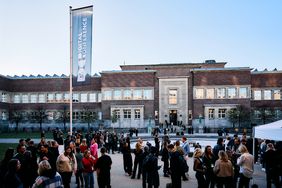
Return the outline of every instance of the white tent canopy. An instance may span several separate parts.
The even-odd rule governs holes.
[[[267,124],[258,126],[254,128],[255,130],[254,137],[256,138],[267,139],[271,140],[282,141],[282,120],[281,120]]]

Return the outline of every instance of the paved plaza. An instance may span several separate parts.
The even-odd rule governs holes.
[[[123,168],[123,163],[122,154],[117,153],[115,154],[109,154],[109,155],[112,159],[113,162],[111,172],[111,182],[112,188],[142,188],[142,179],[131,179],[129,175],[125,175]],[[185,188],[197,188],[197,181],[195,177],[195,173],[193,170],[193,158],[189,158],[188,160],[188,164],[190,168],[189,173],[189,181],[182,181],[182,187]],[[265,174],[261,169],[260,165],[255,165],[254,182],[254,183],[258,184],[260,188],[264,188],[266,187],[266,183]],[[165,188],[167,183],[171,182],[171,178],[163,177],[162,168],[159,170],[160,180],[160,188]],[[73,175],[72,182],[72,186],[70,187],[76,187],[75,181],[75,177]],[[93,187],[98,187],[96,177],[96,172],[95,174],[95,186]],[[158,164],[163,166],[163,162],[160,159],[160,156]],[[132,154],[133,159],[134,159],[134,155]]]

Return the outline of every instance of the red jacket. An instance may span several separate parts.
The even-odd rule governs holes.
[[[96,160],[91,157],[87,158],[83,157],[82,161],[83,167],[84,167],[83,172],[90,173],[94,171],[94,167],[96,162]]]

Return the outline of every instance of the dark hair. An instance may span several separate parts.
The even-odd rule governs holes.
[[[217,143],[217,144],[221,144],[223,142],[223,138],[222,137],[218,138]]]
[[[79,153],[81,152],[81,149],[78,147],[76,147],[76,152]]]
[[[106,148],[104,147],[103,146],[100,150],[100,151],[102,154],[106,153]]]
[[[18,159],[11,159],[8,163],[8,172],[11,173],[15,173],[17,171]]]
[[[173,144],[169,144],[167,147],[167,148],[172,149],[174,148],[174,145]]]

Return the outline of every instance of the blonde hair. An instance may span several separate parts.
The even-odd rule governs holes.
[[[248,153],[248,150],[246,146],[241,144],[238,149],[240,153]]]
[[[40,176],[44,174],[44,172],[51,169],[51,165],[50,164],[47,160],[44,160],[40,162],[38,166],[38,173]]]
[[[228,161],[228,156],[226,152],[222,150],[220,150],[218,154],[219,159],[226,162]]]
[[[193,157],[196,158],[201,157],[203,153],[201,149],[202,148],[197,148],[194,150]]]

